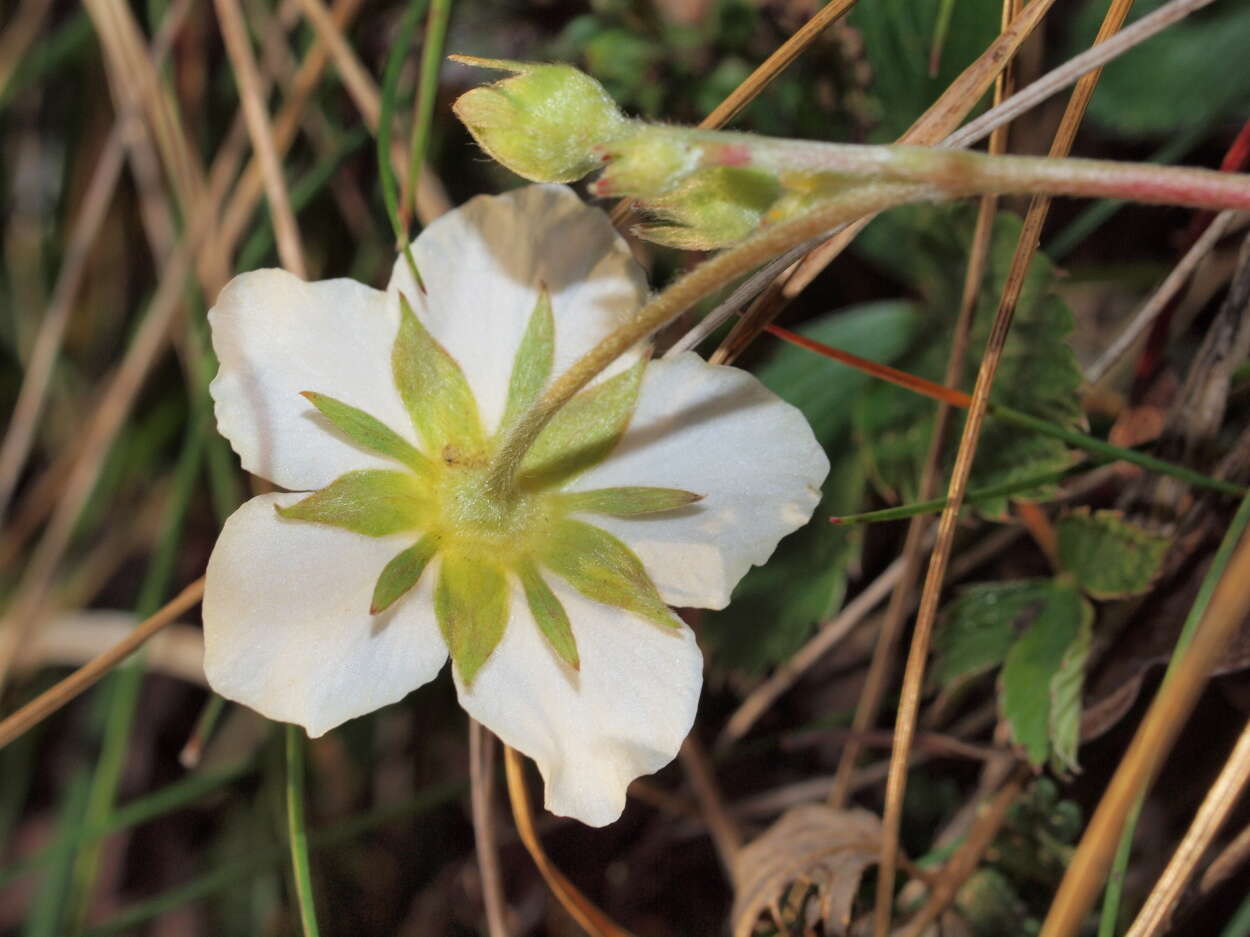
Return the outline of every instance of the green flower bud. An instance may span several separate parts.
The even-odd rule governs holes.
[[[636,132],[600,148],[603,158],[610,161],[599,179],[590,185],[590,192],[599,197],[629,197],[647,200],[661,196],[675,188],[700,165],[701,150],[681,135],[667,132],[661,128],[640,128]]]
[[[647,201],[644,206],[662,220],[662,224],[640,226],[636,232],[642,237],[664,245],[689,250],[712,250],[731,245],[750,235],[760,226],[766,213],[782,192],[775,178],[761,171],[749,169],[718,167],[697,171],[673,191],[657,199]]]
[[[526,179],[542,182],[572,182],[586,175],[601,164],[596,149],[613,142],[628,130],[629,122],[599,82],[570,66],[495,60],[453,55],[454,62],[512,72],[515,76],[469,91],[456,100],[452,108],[480,146],[492,157]]]

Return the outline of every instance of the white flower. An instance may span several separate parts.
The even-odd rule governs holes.
[[[386,293],[343,279],[308,284],[278,269],[246,273],[228,284],[209,316],[221,369],[211,388],[219,426],[249,471],[293,492],[254,497],[227,521],[209,562],[203,608],[207,678],[217,692],[277,720],[302,724],[313,737],[396,700],[435,677],[451,652],[458,696],[468,713],[539,764],[551,811],[600,826],[619,817],[629,781],[669,763],[693,723],[701,684],[701,656],[691,632],[666,606],[722,608],[748,567],[765,562],[781,538],[809,520],[829,465],[802,416],[741,370],[709,365],[693,354],[648,363],[643,348],[626,355],[558,413],[526,456],[506,498],[482,487],[499,436],[550,381],[632,314],[646,298],[646,280],[604,215],[561,186],[533,186],[499,197],[479,197],[435,222],[411,246],[424,291],[399,259]]]

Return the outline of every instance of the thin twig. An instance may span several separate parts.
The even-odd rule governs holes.
[[[0,749],[78,696],[147,641],[199,602],[203,594],[204,580],[203,576],[187,587],[157,612],[140,624],[123,640],[95,658],[0,722]]]
[[[517,832],[552,893],[575,921],[592,937],[634,937],[630,933],[615,923],[579,891],[547,857],[535,828],[520,755],[513,748],[504,745],[505,775]]]
[[[1100,891],[1127,814],[1153,780],[1205,686],[1211,671],[1250,610],[1250,536],[1242,536],[1233,556],[1220,580],[1194,637],[1172,675],[1155,698],[1106,789],[1065,872],[1040,933],[1040,937],[1070,937],[1075,934]]]
[[[946,909],[955,898],[963,884],[976,869],[1006,819],[1010,808],[1022,791],[1029,774],[1027,766],[1016,770],[980,814],[957,851],[944,865],[932,883],[930,896],[919,912],[898,932],[897,937],[919,937]]]
[[[948,488],[948,503],[941,516],[906,665],[895,727],[895,744],[887,786],[883,825],[883,838],[874,923],[875,937],[885,937],[889,933],[894,899],[893,890],[904,794],[906,789],[908,752],[915,732],[930,644],[955,531],[989,403],[989,396],[1023,287],[1051,201],[1047,197],[1034,197],[1030,202],[984,352]],[[1081,78],[1068,102],[1049,151],[1051,157],[1067,156],[1100,75],[1096,70]],[[1133,0],[1112,0],[1094,43],[1105,42],[1122,27]]]
[[[305,280],[307,275],[301,239],[274,139],[264,99],[260,89],[260,77],[238,0],[215,0],[221,32],[231,65],[253,149],[260,166],[280,258],[285,268]]]
[[[495,834],[494,805],[494,763],[495,739],[479,722],[469,718],[469,733],[470,794],[473,822],[475,849],[481,884],[489,937],[508,937],[506,900],[504,895]]]
[[[1175,907],[1201,859],[1217,834],[1223,826],[1250,778],[1250,721],[1242,731],[1229,757],[1216,780],[1208,790],[1190,826],[1125,937],[1156,937],[1166,928]]]
[[[1120,31],[1115,36],[1097,44],[1047,74],[949,136],[939,145],[950,148],[962,148],[970,146],[989,135],[992,130],[1009,122],[1046,99],[1194,12],[1215,0],[1172,0]]]
[[[1169,305],[1188,281],[1200,263],[1215,247],[1218,241],[1248,219],[1244,213],[1228,210],[1219,214],[1190,248],[1151,297],[1138,311],[1130,322],[1112,342],[1094,364],[1085,371],[1084,378],[1087,385],[1094,385],[1105,376]]]
[[[727,878],[732,882],[735,859],[743,844],[742,832],[727,810],[715,776],[711,761],[702,745],[692,733],[684,742],[679,752],[680,760],[714,845],[723,870]]]

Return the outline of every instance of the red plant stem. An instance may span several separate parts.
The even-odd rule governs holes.
[[[770,323],[764,330],[790,343],[843,363],[862,372],[950,405],[966,409],[970,405],[971,397],[963,392],[880,363],[873,362],[843,350],[826,345]]]

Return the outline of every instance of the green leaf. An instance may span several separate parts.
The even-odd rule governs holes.
[[[625,544],[601,528],[579,521],[566,519],[555,524],[541,547],[540,561],[587,597],[634,613],[665,627],[677,627],[680,623],[670,608],[664,603],[639,559]]]
[[[444,554],[438,583],[435,590],[435,609],[437,618],[452,659],[465,683],[469,685],[501,639],[507,624],[509,609],[507,580],[503,568],[479,556],[469,556],[452,550]]]
[[[1023,581],[980,583],[969,587],[945,610],[942,621],[934,637],[934,652],[937,658],[933,675],[943,686],[961,678],[984,672],[1002,664],[1021,629],[1049,601],[1054,585],[1049,579]]]
[[[1051,698],[1050,728],[1051,744],[1051,764],[1056,773],[1062,775],[1079,770],[1078,755],[1080,740],[1082,697],[1086,667],[1092,642],[1092,627],[1093,615],[1091,610],[1082,619],[1076,637],[1068,647],[1050,684]],[[1088,603],[1082,604],[1088,609]]]
[[[518,574],[525,592],[529,608],[539,628],[561,660],[576,671],[581,667],[576,643],[567,614],[561,602],[548,585],[535,565],[526,559],[518,568]]]
[[[345,474],[327,486],[289,507],[276,507],[277,512],[284,518],[331,525],[373,537],[382,537],[422,527],[428,518],[428,507],[417,479],[409,473],[380,470],[362,470]]]
[[[406,297],[400,294],[401,320],[392,355],[392,365],[395,382],[416,429],[431,452],[442,456],[449,447],[459,454],[482,452],[484,446],[484,437],[474,396],[458,364],[417,319]]]
[[[796,347],[778,342],[756,374],[768,388],[802,411],[833,462],[812,522],[782,541],[768,564],[751,569],[739,584],[727,609],[705,613],[702,632],[721,665],[757,675],[791,656],[811,634],[817,623],[829,617],[843,601],[849,566],[856,557],[864,532],[829,524],[827,517],[861,510],[865,490],[864,463],[849,437],[850,409],[846,403],[865,392],[872,378]],[[803,335],[886,364],[905,352],[918,332],[921,321],[916,303],[882,301],[838,310],[802,326]]]
[[[1250,70],[1243,67],[1229,68],[1227,63],[1241,61],[1250,31],[1250,8],[1243,3],[1224,3],[1175,24],[1140,47],[1131,50],[1104,68],[1088,112],[1091,120],[1124,135],[1171,135],[1187,129],[1208,128],[1225,119],[1243,120],[1250,103]],[[1073,52],[1083,51],[1093,39],[1106,8],[1103,2],[1087,2],[1071,31]],[[1133,20],[1156,10],[1164,0],[1136,0],[1133,11]]]
[[[1060,567],[1075,576],[1079,585],[1092,597],[1100,599],[1122,598],[1146,592],[1160,571],[1169,545],[1169,539],[1127,522],[1119,511],[1103,510],[1091,514],[1086,507],[1064,516],[1056,525],[1057,529]]]
[[[702,499],[702,495],[678,489],[639,486],[610,488],[578,492],[561,493],[558,497],[559,503],[570,512],[596,513],[622,517],[636,516],[669,511],[688,506]]]
[[[376,583],[371,602],[370,613],[377,614],[385,610],[416,585],[429,562],[438,550],[438,539],[431,535],[426,535],[416,544],[406,549],[391,559],[383,569]]]
[[[423,475],[428,474],[431,468],[429,460],[406,440],[379,420],[364,411],[320,393],[305,390],[302,394],[341,432],[357,445],[367,450],[395,460]]]
[[[550,295],[544,283],[540,287],[539,296],[514,360],[505,412],[501,424],[501,429],[509,427],[536,402],[550,378],[553,366],[555,330]]]
[[[903,369],[929,379],[942,380],[949,352],[949,332],[959,306],[976,209],[923,206],[913,210],[901,209],[875,220],[861,236],[861,245],[882,268],[924,296],[934,334],[943,338],[923,343],[899,364]],[[1084,428],[1079,395],[1082,374],[1066,341],[1074,322],[1069,308],[1052,292],[1055,279],[1053,264],[1039,252],[1030,264],[996,378],[992,400],[1066,429]],[[853,406],[856,430],[875,482],[889,500],[913,501],[932,433],[935,402],[879,382],[858,397]],[[1070,467],[1073,457],[1065,442],[989,417],[983,430],[970,482],[971,489],[995,487]],[[994,222],[987,268],[975,311],[962,384],[971,386],[1010,268],[1022,221],[1012,213],[1000,212]],[[979,503],[976,510],[987,517],[1004,517],[1011,499],[1004,496]],[[948,432],[945,464],[951,464],[964,418],[959,412]],[[1011,497],[1037,499],[1049,496],[1051,487],[1021,491]]]
[[[1002,688],[1000,703],[1013,737],[1024,749],[1029,761],[1037,768],[1046,763],[1051,748],[1053,683],[1062,670],[1070,647],[1078,640],[1082,628],[1092,625],[1093,609],[1073,585],[1056,580],[1048,591],[1032,623],[1007,654],[1000,677]],[[1066,712],[1061,718],[1071,718]]]
[[[646,363],[645,358],[625,371],[589,388],[576,396],[551,419],[522,461],[520,477],[523,484],[532,488],[547,488],[559,485],[603,460],[612,450],[625,430],[633,413]]]
[[[1001,9],[996,0],[961,0],[954,7],[937,74],[929,75],[928,63],[941,0],[874,0],[870,3],[857,4],[848,16],[848,22],[862,37],[865,58],[871,67],[870,104],[881,121],[873,134],[876,139],[891,140],[901,134],[974,59],[997,37]]]

